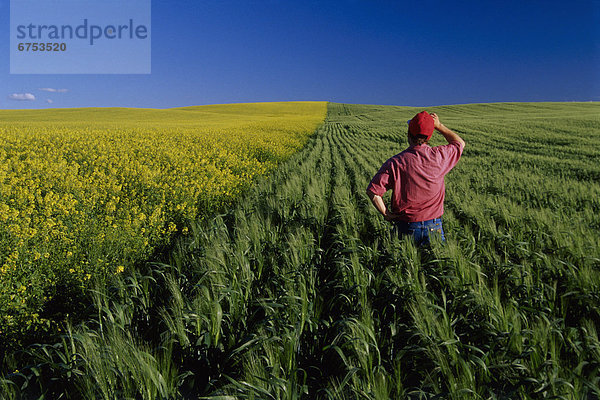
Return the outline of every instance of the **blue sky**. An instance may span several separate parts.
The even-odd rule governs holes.
[[[9,0],[0,1],[0,109],[110,106],[163,108],[208,104],[263,101],[314,100],[356,103],[425,106],[481,102],[518,101],[600,101],[600,1],[409,1],[345,0],[340,1],[224,0],[153,0],[151,32],[152,50],[152,73],[142,75],[11,75],[9,61]]]

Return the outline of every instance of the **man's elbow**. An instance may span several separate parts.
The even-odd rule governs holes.
[[[451,143],[455,142],[456,143],[457,143],[462,147],[464,148],[466,144],[466,142],[461,138],[458,138],[454,139]]]

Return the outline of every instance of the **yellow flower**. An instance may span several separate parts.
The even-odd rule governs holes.
[[[117,266],[116,270],[116,274],[119,274],[123,272],[124,270],[124,266],[120,265],[118,266]]]

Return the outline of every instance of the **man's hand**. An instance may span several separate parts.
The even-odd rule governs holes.
[[[440,122],[438,115],[434,113],[430,113],[430,114],[433,118],[434,122],[434,129],[439,129],[439,128],[444,125]]]
[[[390,211],[386,206],[381,196],[375,194],[367,190],[367,194],[376,208],[384,217],[386,221],[393,221],[399,218],[400,216]]]
[[[400,215],[392,212],[387,209],[384,215],[385,220],[389,222],[392,222],[398,219],[399,219]]]

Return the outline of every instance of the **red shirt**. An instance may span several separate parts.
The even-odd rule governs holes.
[[[457,142],[453,142],[447,145],[432,147],[426,144],[413,146],[387,160],[370,182],[367,190],[376,195],[382,196],[387,190],[392,190],[391,211],[400,215],[400,219],[407,222],[424,221],[441,217],[444,211],[443,206],[445,191],[444,177],[457,163],[462,153],[464,146]]]

